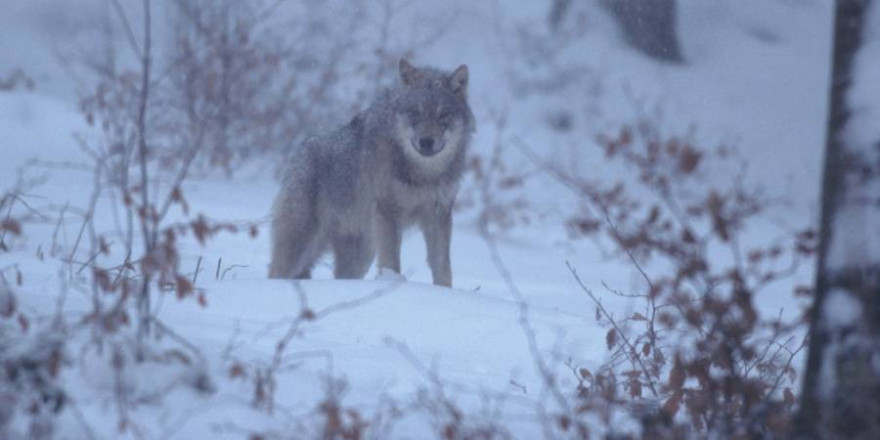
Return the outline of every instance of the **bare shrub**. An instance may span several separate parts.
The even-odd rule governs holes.
[[[59,377],[63,364],[69,360],[65,350],[65,336],[60,326],[39,324],[32,328],[31,321],[17,307],[18,302],[12,287],[4,275],[5,269],[0,271],[0,434],[4,438],[28,438],[44,440],[54,437],[56,415],[65,409],[68,399]],[[15,269],[17,284],[21,281],[21,274]],[[15,419],[27,421],[24,426]]]
[[[204,356],[198,348],[161,321],[153,302],[158,295],[170,295],[178,299],[195,301],[204,308],[208,306],[206,295],[182,269],[178,247],[182,237],[192,236],[201,244],[220,232],[256,234],[256,225],[213,221],[203,214],[192,215],[184,188],[192,167],[207,141],[206,134],[210,128],[204,120],[189,120],[190,124],[172,123],[178,115],[168,101],[171,88],[156,66],[152,3],[148,0],[142,0],[140,13],[143,35],[135,35],[129,17],[134,16],[118,2],[111,2],[118,26],[126,31],[128,49],[137,62],[129,66],[117,64],[112,57],[89,60],[84,67],[95,79],[95,89],[81,99],[80,108],[86,123],[94,129],[77,135],[79,146],[92,162],[92,187],[88,205],[82,208],[82,219],[73,248],[64,250],[67,267],[65,284],[86,294],[91,300],[91,308],[74,327],[69,337],[87,335],[87,341],[79,350],[82,355],[108,363],[113,374],[113,396],[120,431],[143,437],[145,428],[138,425],[131,414],[139,404],[159,401],[177,387],[187,386],[201,393],[211,393],[213,388]],[[157,369],[166,373],[147,384],[139,381],[142,369]],[[98,219],[113,219],[115,228],[106,231]],[[167,161],[169,151],[176,151],[176,161]]]
[[[27,75],[23,69],[17,68],[5,75],[0,75],[0,92],[9,91],[13,91],[21,87],[27,90],[33,90],[35,85],[34,79]]]
[[[619,162],[634,173],[634,179],[615,182],[589,181],[544,163],[545,169],[580,196],[584,210],[567,222],[572,237],[593,237],[612,246],[616,253],[629,262],[642,279],[642,291],[628,292],[604,284],[606,293],[635,301],[641,308],[627,316],[614,316],[570,264],[571,273],[596,306],[596,319],[607,326],[606,341],[610,357],[608,363],[595,373],[571,366],[579,385],[580,414],[609,422],[612,408],[622,408],[642,425],[643,438],[700,438],[708,435],[729,438],[779,438],[786,435],[794,401],[792,388],[798,373],[791,363],[803,346],[803,317],[797,313],[763,314],[756,305],[758,295],[796,295],[810,291],[804,286],[791,286],[794,274],[812,258],[816,244],[813,229],[780,232],[779,236],[756,242],[751,228],[765,219],[774,202],[744,185],[741,173],[733,176],[730,185],[713,184],[729,164],[737,163],[728,147],[709,152],[694,145],[689,137],[664,136],[654,121],[641,118],[634,124],[623,126],[617,134],[597,139],[608,160]]]
[[[332,355],[324,350],[301,352],[291,352],[290,349],[295,337],[301,336],[304,326],[339,312],[356,308],[380,298],[398,288],[402,283],[396,282],[376,290],[365,296],[330,305],[320,310],[314,310],[309,305],[308,296],[298,281],[293,283],[300,304],[298,313],[287,322],[287,329],[275,344],[275,349],[269,360],[249,360],[236,358],[232,353],[233,347],[228,347],[224,356],[229,364],[229,377],[234,378],[243,378],[253,381],[253,391],[252,406],[272,414],[275,410],[277,378],[280,371],[288,371],[296,368],[304,358],[320,358],[325,359],[328,373],[332,370]]]
[[[293,282],[301,305],[298,314],[287,322],[287,328],[275,345],[275,349],[270,359],[240,359],[233,353],[235,341],[231,341],[224,354],[230,378],[251,382],[253,387],[252,406],[271,414],[276,412],[277,389],[281,374],[298,369],[305,360],[316,359],[324,362],[323,376],[324,392],[323,397],[305,417],[293,417],[287,421],[298,427],[291,433],[279,433],[274,431],[250,432],[249,439],[310,439],[314,438],[347,440],[352,439],[387,439],[399,419],[404,415],[403,411],[393,399],[389,399],[382,395],[378,397],[375,407],[367,414],[353,406],[346,405],[343,401],[349,387],[345,380],[333,376],[333,353],[327,350],[292,350],[291,346],[297,337],[301,337],[308,325],[337,313],[357,308],[382,297],[399,287],[401,282],[393,283],[360,297],[315,310],[309,306],[307,293],[298,282]]]
[[[534,208],[525,196],[522,190],[530,177],[534,175],[519,170],[510,159],[510,145],[507,139],[507,113],[500,113],[493,118],[496,133],[489,155],[472,154],[468,159],[464,184],[457,197],[455,207],[456,211],[476,210],[478,214],[477,223],[483,231],[503,231],[532,222],[535,215]]]
[[[3,194],[0,198],[0,213],[5,213],[0,222],[0,251],[9,251],[9,245],[7,245],[7,235],[12,236],[18,236],[22,234],[22,225],[20,219],[12,215],[13,208],[18,199],[15,193],[10,193]]]
[[[168,75],[171,85],[164,95],[170,107],[176,110],[174,117],[167,120],[167,128],[196,135],[206,146],[203,158],[211,165],[223,167],[228,173],[235,160],[277,149],[286,134],[283,127],[292,94],[285,83],[284,65],[291,53],[284,40],[265,26],[266,16],[261,14],[265,2],[175,0],[172,4],[173,23],[172,28],[173,40],[168,55]],[[177,152],[174,144],[164,156],[170,159]]]
[[[167,69],[171,84],[165,98],[175,114],[167,123],[183,126],[184,131],[197,132],[206,147],[203,158],[209,165],[220,166],[230,173],[241,160],[268,155],[285,157],[290,148],[307,137],[344,122],[369,102],[379,89],[394,80],[396,61],[405,56],[412,56],[416,47],[434,42],[440,31],[406,47],[393,47],[389,38],[395,20],[406,8],[407,4],[393,0],[381,1],[376,8],[367,7],[367,2],[303,2],[286,7],[280,2],[258,1],[254,2],[191,0],[174,0],[173,5],[172,45],[168,51]],[[172,148],[167,157],[173,157],[178,152]]]
[[[453,386],[442,378],[433,368],[429,369],[406,345],[401,342],[389,339],[385,341],[393,346],[420,374],[428,383],[418,391],[412,410],[423,414],[429,421],[437,438],[448,440],[499,440],[515,438],[502,419],[500,408],[506,398],[503,394],[499,397],[486,392],[479,394],[483,405],[482,410],[466,410],[458,403],[450,390]]]

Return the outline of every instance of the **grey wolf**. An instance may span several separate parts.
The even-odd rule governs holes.
[[[309,278],[314,264],[327,251],[333,251],[335,278],[363,278],[378,252],[378,267],[400,273],[400,248],[404,228],[417,225],[423,233],[434,284],[448,286],[452,284],[450,253],[452,210],[465,164],[465,154],[476,122],[467,102],[468,69],[465,64],[450,72],[424,67],[414,67],[404,59],[399,62],[400,83],[382,92],[369,108],[357,115],[346,125],[330,133],[308,139],[294,151],[273,208],[272,231],[272,254],[269,274],[271,278]]]

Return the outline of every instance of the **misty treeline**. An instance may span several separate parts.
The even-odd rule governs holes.
[[[684,58],[677,34],[677,15],[678,9],[676,0],[600,0],[599,3],[608,10],[617,22],[626,41],[630,46],[648,56],[661,61],[675,63],[683,62]],[[571,16],[577,14],[576,0],[552,0],[548,20],[549,26],[555,31],[562,27],[565,20],[572,20]]]
[[[310,2],[173,0],[153,3],[153,44],[151,50],[151,89],[147,122],[154,134],[149,153],[160,160],[176,161],[182,151],[198,150],[197,164],[220,167],[231,173],[242,161],[259,156],[284,156],[289,149],[307,136],[325,131],[341,123],[366,105],[377,90],[393,81],[398,59],[414,55],[415,49],[432,43],[441,32],[428,24],[410,46],[401,46],[389,34],[400,27],[400,15],[409,7],[395,0]],[[131,110],[138,85],[132,78],[141,67],[134,60],[141,58],[141,8],[115,1],[108,2],[103,24],[91,32],[91,37],[61,53],[70,69],[87,78],[82,106],[90,122],[105,120],[107,115]],[[128,14],[129,18],[120,21],[120,14]]]
[[[313,2],[170,0],[153,2],[152,94],[148,121],[155,131],[150,153],[161,160],[176,160],[181,152],[196,150],[196,165],[219,166],[231,174],[239,163],[255,157],[286,156],[286,152],[305,138],[337,126],[368,105],[375,93],[395,80],[397,60],[411,58],[443,37],[445,27],[455,15],[409,25],[405,21],[417,8],[402,0]],[[81,92],[89,121],[94,121],[95,103],[108,103],[108,94],[119,92],[130,98],[137,94],[130,77],[139,66],[137,48],[140,8],[124,2],[110,1],[99,24],[82,43],[69,45],[61,54],[69,68],[85,78]],[[673,62],[684,61],[676,30],[676,1],[665,0],[655,2],[621,1],[599,2],[601,10],[579,2],[557,1],[550,6],[549,28],[555,33],[566,26],[576,28],[586,26],[576,15],[608,13],[619,25],[627,43],[650,57]],[[404,44],[394,35],[403,32],[413,35]],[[533,24],[529,33],[542,34],[544,25]],[[557,45],[570,36],[563,33],[548,44]],[[119,20],[119,13],[130,14],[131,25]],[[568,63],[562,63],[560,70],[569,69]],[[510,68],[522,68],[517,61]]]

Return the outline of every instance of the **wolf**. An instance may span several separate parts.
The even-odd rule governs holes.
[[[379,271],[390,270],[399,274],[402,233],[409,226],[419,226],[423,232],[434,285],[452,286],[450,251],[453,206],[465,166],[466,153],[476,122],[467,101],[468,67],[463,64],[451,72],[428,67],[415,67],[403,58],[399,63],[399,82],[387,89],[364,111],[356,115],[349,123],[335,131],[305,140],[293,153],[273,208],[272,223],[272,253],[269,274],[271,278],[309,279],[313,265],[327,250],[334,254],[334,277],[344,279],[363,278],[378,252]]]

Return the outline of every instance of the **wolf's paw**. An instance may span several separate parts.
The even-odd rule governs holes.
[[[406,281],[406,277],[392,269],[386,268],[380,268],[378,274],[375,279],[377,280],[392,281],[402,282]]]

